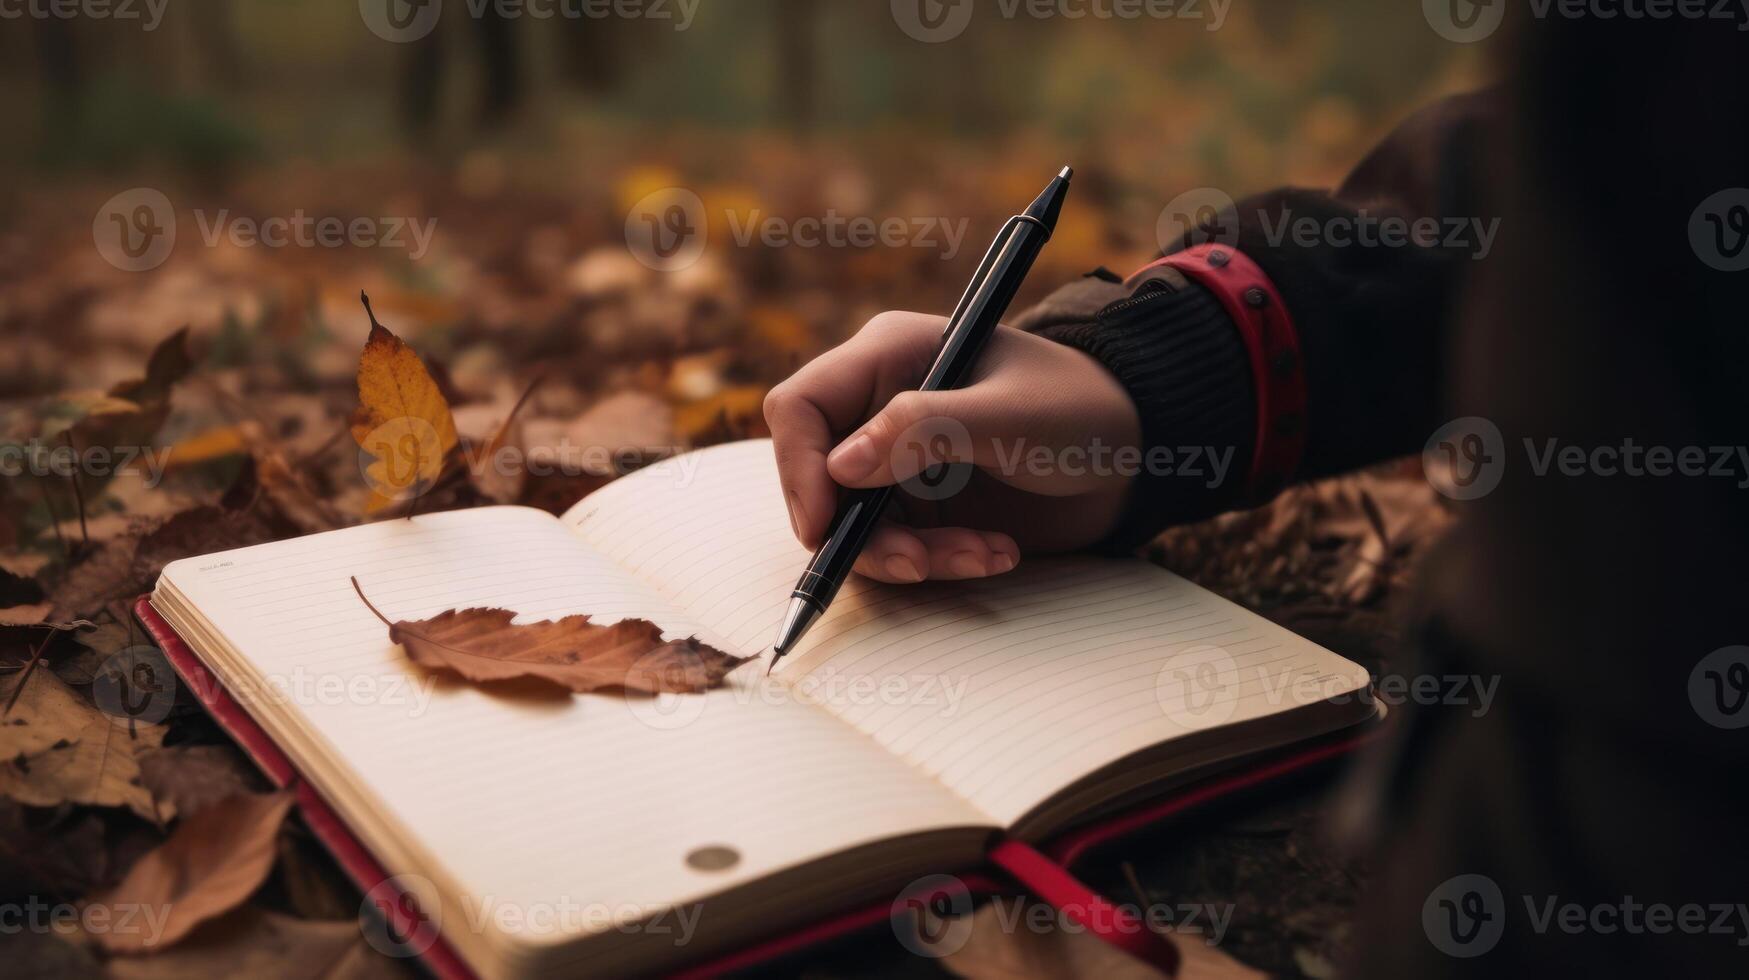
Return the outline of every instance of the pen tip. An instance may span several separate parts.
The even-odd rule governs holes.
[[[1058,177],[1062,179],[1067,180],[1072,177],[1073,170],[1071,166],[1064,166],[1059,172]]]

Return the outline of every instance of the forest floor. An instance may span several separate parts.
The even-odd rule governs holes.
[[[886,306],[945,310],[1003,216],[1054,168],[1033,160],[931,196],[882,201],[856,169],[829,163],[809,194],[785,194],[786,180],[817,161],[762,159],[759,180],[725,176],[695,190],[710,225],[698,260],[671,272],[650,268],[627,245],[624,215],[680,179],[661,168],[625,169],[593,194],[509,191],[501,163],[481,160],[442,180],[364,168],[345,173],[289,169],[230,186],[222,203],[195,191],[177,194],[175,248],[150,272],[127,272],[95,241],[108,193],[74,187],[39,196],[0,241],[0,444],[51,450],[69,440],[139,451],[130,471],[9,474],[0,490],[0,692],[13,716],[47,720],[57,736],[0,723],[0,902],[77,903],[115,887],[201,808],[232,793],[268,789],[196,704],[182,700],[162,722],[118,727],[102,715],[101,676],[144,639],[126,609],[170,559],[366,521],[369,491],[347,423],[358,401],[355,374],[368,323],[357,296],[367,290],[379,318],[421,354],[440,383],[464,440],[498,433],[535,377],[542,381],[516,415],[511,437],[527,458],[558,464],[489,481],[457,481],[419,504],[424,510],[514,501],[557,511],[628,470],[675,451],[764,434],[760,405],[767,388]],[[1415,562],[1450,521],[1414,459],[1290,490],[1265,507],[1170,531],[1147,549],[1152,560],[1279,621],[1379,673],[1400,669],[1391,611]],[[1219,948],[1242,963],[1282,975],[1327,976],[1341,958],[1364,869],[1330,838],[1325,790],[1308,786],[1098,853],[1080,873],[1111,894],[1231,909]],[[201,896],[217,908],[174,946],[146,958],[65,931],[25,931],[0,937],[5,962],[48,975],[174,976],[198,968],[287,977],[319,966],[335,974],[404,973],[405,964],[371,953],[356,927],[361,898],[292,814],[256,840],[264,885]],[[736,237],[757,214],[963,217],[964,241],[951,257],[941,234],[936,245],[774,247]],[[414,258],[411,227],[399,247],[273,247],[239,242],[226,224],[292,215],[421,216],[436,222],[427,252]],[[1098,264],[1145,259],[1153,244],[1093,190],[1053,243],[1023,301]],[[829,946],[795,966],[812,977],[937,970],[907,956],[888,936]],[[187,347],[165,341],[188,326]]]

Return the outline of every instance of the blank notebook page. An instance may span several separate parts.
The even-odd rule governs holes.
[[[172,563],[164,574],[258,675],[232,684],[288,683],[295,722],[313,735],[323,759],[306,774],[320,787],[338,771],[376,797],[391,826],[411,834],[469,897],[532,906],[600,902],[616,908],[685,902],[860,843],[908,831],[983,822],[974,810],[818,709],[794,703],[761,703],[743,683],[756,666],[743,667],[728,687],[703,695],[631,700],[614,694],[565,695],[534,700],[496,695],[455,681],[438,684],[426,704],[413,703],[406,693],[432,677],[412,666],[352,590],[351,575],[390,620],[424,618],[456,606],[501,605],[529,620],[589,612],[604,622],[631,616],[651,618],[676,637],[698,631],[690,619],[579,542],[548,514],[523,508],[488,508],[389,521]],[[741,854],[740,864],[722,872],[694,871],[685,860],[691,849],[726,844]]]
[[[1162,569],[1135,559],[1025,559],[1014,572],[986,580],[892,587],[854,576],[777,674],[1005,825],[1013,822],[1056,791],[1124,756],[1185,734],[1364,689],[1365,669]],[[565,516],[589,542],[748,653],[766,647],[809,554],[793,539],[768,440],[717,446],[665,462],[596,491]]]

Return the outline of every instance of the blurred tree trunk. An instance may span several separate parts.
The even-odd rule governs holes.
[[[515,24],[511,19],[500,14],[498,6],[494,4],[486,7],[483,13],[475,22],[475,35],[481,54],[483,74],[478,109],[478,120],[482,129],[498,128],[506,124],[521,105],[523,89]]]
[[[398,100],[398,108],[402,126],[412,137],[424,137],[430,134],[437,120],[440,92],[446,76],[445,27],[442,18],[425,36],[406,44]]]
[[[239,85],[244,79],[243,61],[235,30],[233,4],[225,2],[207,2],[183,7],[184,15],[189,17],[195,46],[199,53],[201,65],[209,76],[229,88]]]
[[[592,94],[607,94],[617,89],[624,77],[633,39],[631,32],[624,30],[618,18],[601,21],[579,19],[564,21],[559,40],[561,69],[567,81],[582,91]]]
[[[53,17],[37,19],[32,33],[37,81],[39,151],[46,160],[65,155],[78,138],[86,113],[86,97],[90,82],[74,23],[70,20]]]
[[[465,22],[462,31],[479,54],[480,72],[476,84],[467,87],[474,97],[477,124],[483,129],[501,128],[519,110],[523,102],[524,88],[515,22],[494,4],[486,4],[479,17],[472,16],[466,5],[457,4],[440,18],[438,25],[425,36],[404,46],[408,49],[402,72],[399,105],[402,125],[411,136],[428,137],[440,118],[442,98],[454,60],[447,46],[454,41],[446,24],[458,18]]]
[[[817,106],[818,73],[816,56],[818,4],[813,0],[780,0],[775,9],[776,58],[775,97],[783,122],[798,133],[807,133],[814,125]]]

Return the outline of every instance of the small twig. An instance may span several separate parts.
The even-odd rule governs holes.
[[[323,456],[346,435],[350,432],[350,426],[343,424],[326,440],[318,447],[305,454],[299,455],[294,465],[300,467],[305,466]]]
[[[54,507],[45,483],[39,480],[37,484],[45,508],[48,512],[50,525],[63,554],[64,559],[70,561],[72,557],[70,548],[59,526],[58,514]]]
[[[408,512],[405,519],[411,522],[418,512],[420,499],[428,492],[436,487],[425,490],[416,490],[409,504]],[[418,459],[416,452],[415,457],[415,464],[417,465]],[[417,489],[417,482],[415,486]]]
[[[78,475],[77,458],[78,454],[70,435],[70,430],[63,430],[63,437],[66,444],[75,457],[75,464],[69,469],[69,478],[73,488],[79,519],[82,540],[81,551],[88,549],[90,544],[86,521],[85,506],[81,486]]]
[[[1380,540],[1385,555],[1389,555],[1392,550],[1392,546],[1383,515],[1373,497],[1363,488],[1359,488],[1359,500],[1365,516]]]
[[[51,630],[37,646],[28,662],[24,666],[17,683],[4,708],[0,710],[0,718],[6,717],[19,699],[35,668],[42,658],[50,642],[60,633],[56,630]]]
[[[229,415],[233,420],[239,416],[243,416],[259,425],[264,432],[270,433],[271,429],[267,420],[255,411],[249,402],[237,397],[222,387],[215,379],[205,376],[197,376],[194,381],[206,389]]]
[[[495,452],[509,433],[512,424],[519,413],[538,387],[544,382],[546,376],[544,372],[534,377],[517,400],[501,425],[497,433],[488,444],[488,453]]]

